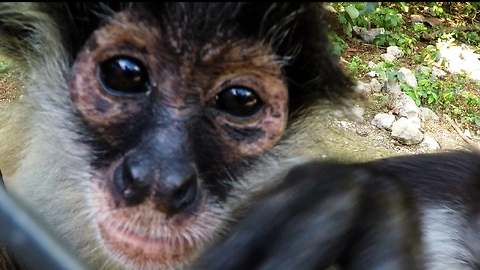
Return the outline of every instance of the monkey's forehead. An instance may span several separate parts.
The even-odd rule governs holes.
[[[278,66],[279,62],[270,44],[252,37],[246,39],[242,34],[238,35],[238,28],[217,25],[216,31],[199,31],[193,26],[189,26],[186,20],[180,21],[173,21],[169,18],[162,17],[157,18],[150,12],[143,9],[130,9],[118,13],[109,19],[106,23],[92,34],[86,44],[93,48],[114,46],[118,44],[125,46],[132,45],[136,49],[164,59],[176,62],[182,57],[181,61],[202,63],[215,61],[224,65],[229,62],[236,64],[258,57],[264,58],[255,62],[261,65]],[[150,51],[153,47],[161,50],[156,52]]]
[[[184,50],[187,43],[196,47],[217,42],[224,42],[233,36],[244,39],[248,38],[259,40],[279,46],[291,30],[290,22],[294,21],[306,8],[303,4],[287,3],[278,4],[272,3],[212,3],[208,2],[196,3],[171,3],[167,2],[149,3],[71,3],[65,4],[66,12],[59,17],[59,25],[70,25],[64,28],[75,29],[68,38],[72,45],[74,56],[80,49],[77,44],[83,44],[94,31],[103,24],[107,23],[120,12],[128,10],[137,10],[141,24],[150,25],[157,23],[171,39],[187,41],[182,46]],[[292,39],[287,42],[292,43]]]

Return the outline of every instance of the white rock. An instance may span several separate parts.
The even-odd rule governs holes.
[[[430,68],[420,65],[414,70],[418,73],[422,73],[429,69]]]
[[[418,85],[417,81],[414,75],[411,70],[403,67],[399,69],[399,72],[403,74],[404,75],[404,79],[407,84],[412,87],[417,87]]]
[[[393,106],[398,109],[398,112],[399,116],[404,117],[411,118],[418,117],[420,112],[420,110],[413,99],[405,93],[401,92],[396,95],[395,96],[393,100]]]
[[[360,81],[358,81],[355,86],[354,88],[356,92],[362,93],[365,92],[369,92],[367,91],[371,90],[368,85]]]
[[[385,32],[385,29],[381,28],[373,28],[369,30],[366,29],[366,28],[355,26],[353,26],[353,31],[359,35],[365,42],[370,43],[374,40],[377,35],[386,33]]]
[[[389,130],[395,120],[395,116],[390,114],[383,113],[379,113],[372,119],[371,124],[381,129],[385,129]]]
[[[396,140],[401,143],[405,145],[412,145],[419,144],[423,140],[424,136],[422,132],[417,128],[415,124],[412,124],[412,120],[403,117],[393,123],[391,129],[392,129],[391,136]]]
[[[436,67],[432,67],[432,74],[437,78],[441,78],[445,76],[446,76],[446,72],[442,71],[444,70],[439,69]]]
[[[386,53],[387,54],[381,54],[381,56],[380,57],[385,61],[391,62],[395,60],[395,56],[394,56],[390,54]]]
[[[378,73],[374,71],[371,71],[367,73],[367,75],[373,78],[379,77],[379,74]]]
[[[391,93],[397,95],[401,93],[401,88],[399,83],[395,81],[391,81],[386,83],[384,88],[383,88],[386,93]]]
[[[382,84],[375,78],[371,79],[371,80],[369,84],[370,90],[373,92],[380,92],[382,88]]]
[[[467,49],[460,46],[445,46],[440,49],[440,54],[445,62],[445,66],[449,72],[454,73],[467,73],[471,79],[480,80],[480,54],[477,54],[472,51]]]
[[[420,110],[418,115],[421,120],[425,122],[430,121],[438,121],[440,120],[439,116],[434,113],[431,109],[423,107],[419,107]]]
[[[419,129],[421,128],[421,122],[420,118],[416,117],[411,117],[413,118],[408,118],[408,121],[409,119],[411,125],[416,128]]]
[[[396,46],[391,46],[387,47],[387,54],[393,55],[395,58],[399,58],[404,56],[404,52],[401,50]]]
[[[420,144],[421,147],[426,149],[429,151],[435,151],[440,149],[440,146],[436,140],[428,135],[424,135],[424,139],[423,140]]]

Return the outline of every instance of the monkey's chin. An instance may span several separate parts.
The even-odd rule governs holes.
[[[118,259],[120,263],[134,269],[176,269],[185,263],[191,260],[193,256],[199,248],[197,243],[189,242],[185,239],[173,239],[166,237],[157,237],[145,235],[141,235],[137,232],[122,228],[113,222],[104,220],[98,223],[101,238],[109,252]]]
[[[120,266],[129,269],[157,269],[161,270],[174,269],[181,269],[195,258],[204,248],[205,244],[211,241],[218,233],[222,225],[221,213],[220,209],[215,210],[213,206],[204,201],[202,201],[197,209],[191,212],[168,217],[161,212],[157,211],[152,203],[147,202],[139,206],[131,207],[122,207],[116,206],[110,194],[95,187],[91,193],[92,204],[97,231],[106,250]]]

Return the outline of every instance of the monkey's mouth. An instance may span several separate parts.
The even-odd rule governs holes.
[[[222,226],[223,210],[217,208],[205,201],[202,201],[196,211],[168,217],[163,213],[156,210],[153,202],[148,201],[138,206],[130,207],[116,205],[111,193],[95,185],[91,185],[90,199],[94,210],[94,219],[100,239],[107,252],[121,264],[133,269],[175,269],[193,260],[209,241],[213,240]]]
[[[163,228],[164,233],[162,234],[144,227],[132,228],[140,225],[133,222],[118,220],[118,218],[106,219],[107,215],[97,213],[98,228],[103,241],[108,250],[113,254],[119,256],[122,263],[131,264],[138,268],[149,268],[145,265],[175,265],[187,260],[193,255],[200,244],[198,240],[188,238],[188,236],[176,235],[171,230],[167,224],[155,224],[156,222],[152,222],[152,226],[156,225]]]

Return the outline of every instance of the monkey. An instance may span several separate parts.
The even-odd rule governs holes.
[[[331,267],[347,269],[479,269],[476,197],[480,166],[478,153],[463,151],[392,158],[361,163],[346,163],[324,160],[311,161],[304,153],[312,148],[312,131],[322,134],[313,121],[356,96],[352,83],[331,53],[320,3],[0,3],[0,51],[22,72],[23,96],[5,109],[0,118],[0,165],[8,192],[19,198],[65,243],[85,262],[94,269],[325,269]],[[14,249],[15,256],[28,262],[28,255]],[[1,252],[7,262],[11,253]]]
[[[80,258],[96,269],[185,269],[212,243],[245,215],[258,194],[272,186],[281,170],[299,161],[292,152],[303,152],[295,145],[297,129],[307,129],[302,121],[309,110],[322,101],[337,103],[353,94],[352,82],[344,75],[336,58],[331,55],[320,3],[0,3],[0,53],[21,72],[22,97],[2,111],[0,123],[0,166],[8,192],[19,198],[38,215],[57,236],[75,250]]]

